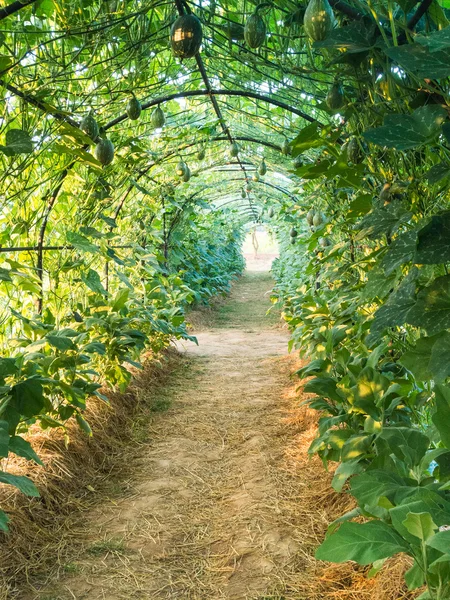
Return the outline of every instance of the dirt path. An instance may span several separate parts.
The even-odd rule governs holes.
[[[312,486],[285,468],[287,448],[291,447],[295,434],[286,412],[286,402],[293,390],[289,375],[292,369],[292,358],[286,356],[288,335],[279,325],[279,315],[265,316],[270,304],[267,292],[272,284],[268,273],[260,270],[247,273],[235,286],[231,297],[210,314],[207,330],[198,332],[199,346],[183,344],[182,351],[188,364],[167,388],[171,408],[155,418],[138,464],[129,465],[130,473],[136,472],[133,487],[126,496],[106,503],[91,515],[86,530],[90,531],[82,558],[65,570],[73,572],[27,598],[45,600],[123,600],[171,599],[186,600],[275,600],[312,598],[294,589],[314,536],[314,527],[309,527],[308,540],[303,539],[301,519],[306,519],[297,496]]]

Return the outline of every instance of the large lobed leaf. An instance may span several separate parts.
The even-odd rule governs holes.
[[[408,544],[386,523],[379,521],[373,521],[363,524],[347,522],[342,525],[337,532],[327,538],[316,551],[316,559],[339,563],[347,561],[354,561],[361,565],[368,565],[378,560],[389,557],[401,552],[407,552],[409,548]]]
[[[417,109],[411,114],[390,114],[385,117],[383,126],[366,131],[364,134],[366,140],[380,146],[404,150],[415,148],[434,141],[439,133],[447,115],[446,111],[442,107],[435,105],[427,105]]]

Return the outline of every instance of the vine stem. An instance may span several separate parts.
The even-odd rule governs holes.
[[[6,6],[0,9],[0,21],[19,11],[29,5],[34,4],[38,0],[17,0]]]

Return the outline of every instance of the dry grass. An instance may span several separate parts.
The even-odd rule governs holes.
[[[227,299],[225,296],[219,296],[214,298],[209,305],[197,305],[185,315],[189,331],[194,334],[203,331],[210,329],[215,320],[215,311],[225,304]]]
[[[0,534],[0,600],[12,599],[29,579],[46,578],[57,569],[70,571],[72,559],[81,546],[82,539],[77,527],[84,512],[106,498],[127,492],[127,466],[144,440],[144,427],[151,415],[152,406],[169,374],[182,360],[176,351],[170,350],[158,360],[149,358],[142,372],[136,374],[127,392],[123,394],[108,392],[110,406],[96,398],[89,399],[86,416],[93,430],[93,437],[89,438],[74,424],[69,424],[69,444],[66,448],[63,432],[57,429],[41,430],[36,428],[29,438],[46,467],[39,467],[20,459],[9,461],[8,468],[12,473],[29,475],[38,487],[41,497],[29,499],[8,486],[0,486],[0,505],[10,516],[10,534]],[[114,469],[114,480],[109,479]]]

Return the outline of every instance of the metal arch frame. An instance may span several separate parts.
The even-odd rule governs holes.
[[[155,99],[142,103],[142,110],[146,110],[153,107],[178,98],[197,97],[205,97],[214,98],[217,96],[233,96],[250,98],[264,102],[276,106],[294,114],[312,123],[318,123],[321,127],[325,126],[317,120],[306,113],[274,98],[249,90],[206,89],[204,90],[189,90],[181,92],[176,92],[165,96],[161,96]],[[129,118],[125,112],[109,122],[103,127],[106,131],[118,124]]]

